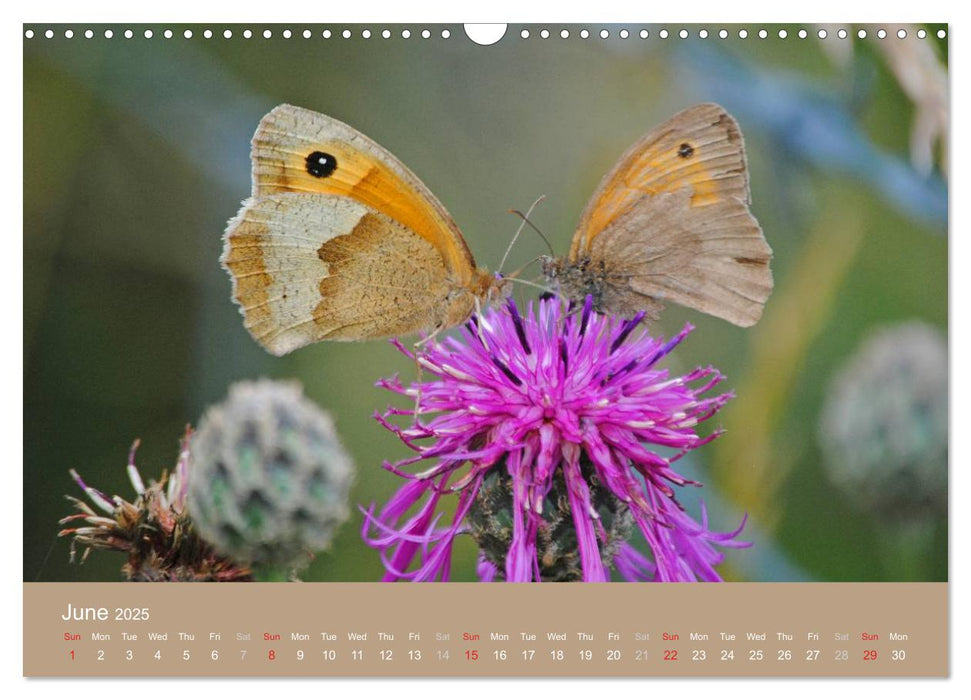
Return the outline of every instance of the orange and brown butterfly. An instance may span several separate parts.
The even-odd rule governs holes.
[[[351,127],[326,115],[289,105],[279,105],[262,119],[252,140],[252,193],[227,227],[221,261],[232,277],[233,299],[239,304],[247,330],[268,351],[278,356],[320,340],[360,340],[439,330],[464,322],[479,304],[505,292],[504,281],[477,266],[455,222],[426,186],[392,154]]]
[[[737,122],[720,105],[708,103],[688,108],[646,134],[629,148],[605,176],[584,210],[566,258],[543,258],[543,269],[549,283],[563,295],[580,301],[590,294],[597,309],[630,317],[642,309],[654,320],[668,300],[724,319],[740,326],[750,326],[758,321],[774,284],[769,265],[772,254],[758,223],[749,211],[750,191],[743,139]]]

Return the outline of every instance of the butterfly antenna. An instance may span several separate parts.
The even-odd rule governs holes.
[[[517,210],[509,210],[509,212],[515,214],[523,219],[523,222],[535,231],[542,239],[549,249],[551,256],[555,257],[555,253],[551,244],[542,231],[531,222],[529,218],[532,211],[532,207],[524,214]]]
[[[554,295],[557,293],[554,290],[544,285],[531,281],[517,278],[512,275],[510,275],[503,278],[509,280],[518,284],[522,284],[539,289],[546,293]]]
[[[529,217],[537,205],[545,199],[545,195],[540,195],[529,208],[525,216],[519,210],[509,210],[510,213],[514,213],[520,217],[523,221],[512,238],[499,265],[498,270],[501,271],[514,245],[527,223],[543,238],[553,255],[553,251],[552,247],[544,235],[529,221]]]
[[[503,279],[520,284],[524,284],[544,291],[551,294],[556,293],[552,289],[546,286],[530,280],[519,279],[519,275],[530,266],[541,260],[545,256],[537,256],[523,265],[519,268],[503,276]]]
[[[516,278],[525,270],[530,266],[540,261],[544,256],[537,256],[532,259],[520,267],[504,276],[504,278]]]

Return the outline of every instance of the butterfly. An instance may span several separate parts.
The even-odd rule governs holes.
[[[455,222],[426,186],[392,154],[351,127],[331,117],[290,105],[277,106],[261,120],[252,141],[252,194],[226,228],[221,262],[231,275],[234,295],[251,336],[276,356],[320,340],[361,340],[445,329],[463,323],[478,306],[508,293],[507,280],[477,266]],[[598,309],[629,316],[642,308],[655,318],[663,300],[679,302],[744,326],[756,322],[771,289],[770,250],[747,206],[749,191],[743,144],[737,124],[720,106],[708,104],[686,109],[635,143],[605,178],[587,206],[566,258],[545,258],[543,268],[549,281],[565,296],[579,300],[591,294]]]
[[[543,257],[542,265],[546,280],[564,296],[576,300],[592,297],[595,309],[629,317],[640,311],[656,320],[666,300],[687,306],[744,327],[757,323],[774,285],[769,263],[773,254],[756,220],[749,210],[750,192],[743,138],[736,120],[717,104],[705,103],[683,110],[636,141],[602,179],[581,216],[568,255],[562,258]]]

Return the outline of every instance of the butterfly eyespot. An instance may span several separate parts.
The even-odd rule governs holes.
[[[685,159],[691,157],[694,153],[694,148],[691,144],[687,143],[682,143],[679,147],[677,152],[680,157]]]
[[[308,173],[318,178],[325,178],[330,176],[337,168],[337,160],[333,155],[319,151],[314,151],[306,157],[306,168]]]

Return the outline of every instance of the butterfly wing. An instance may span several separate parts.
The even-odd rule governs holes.
[[[281,355],[318,340],[357,340],[411,333],[416,330],[455,325],[465,319],[474,308],[474,296],[449,281],[443,258],[428,241],[386,215],[352,199],[338,195],[281,193],[248,199],[237,216],[229,224],[222,263],[233,277],[233,297],[241,307],[246,328],[270,353]]]
[[[570,257],[574,260],[589,247],[594,237],[608,229],[617,218],[647,197],[677,190],[687,186],[692,188],[692,205],[703,206],[727,197],[733,197],[747,204],[750,199],[747,169],[742,136],[735,120],[720,105],[705,103],[683,110],[635,142],[618,160],[613,168],[602,179],[582,215],[571,246]]]
[[[659,301],[670,300],[748,327],[757,321],[772,288],[771,251],[755,218],[748,212],[749,184],[742,135],[735,120],[717,104],[701,104],[681,112],[643,137],[624,153],[611,171],[605,176],[582,214],[566,264],[601,270],[604,278],[603,306],[624,313],[637,308],[656,308]]]
[[[262,119],[252,141],[253,195],[227,227],[222,262],[233,278],[233,293],[253,337],[278,356],[320,339],[356,340],[406,334],[456,325],[470,314],[477,297],[485,296],[493,280],[476,267],[462,236],[444,208],[416,176],[387,151],[346,124],[316,112],[281,104]]]
[[[361,133],[340,121],[310,110],[284,104],[276,107],[262,119],[252,140],[252,194],[254,198],[285,192],[332,194],[350,198],[384,214],[418,234],[439,251],[452,278],[459,284],[469,284],[474,277],[475,262],[458,228],[443,206],[421,181],[391,153]]]
[[[740,200],[728,198],[700,207],[691,205],[691,190],[684,188],[678,191],[660,194],[634,207],[617,219],[609,230],[594,238],[589,255],[590,265],[597,269],[603,260],[604,277],[602,306],[628,316],[643,308],[655,318],[663,303],[670,301],[722,318],[745,328],[758,321],[773,286],[769,265],[771,251],[757,222]]]

